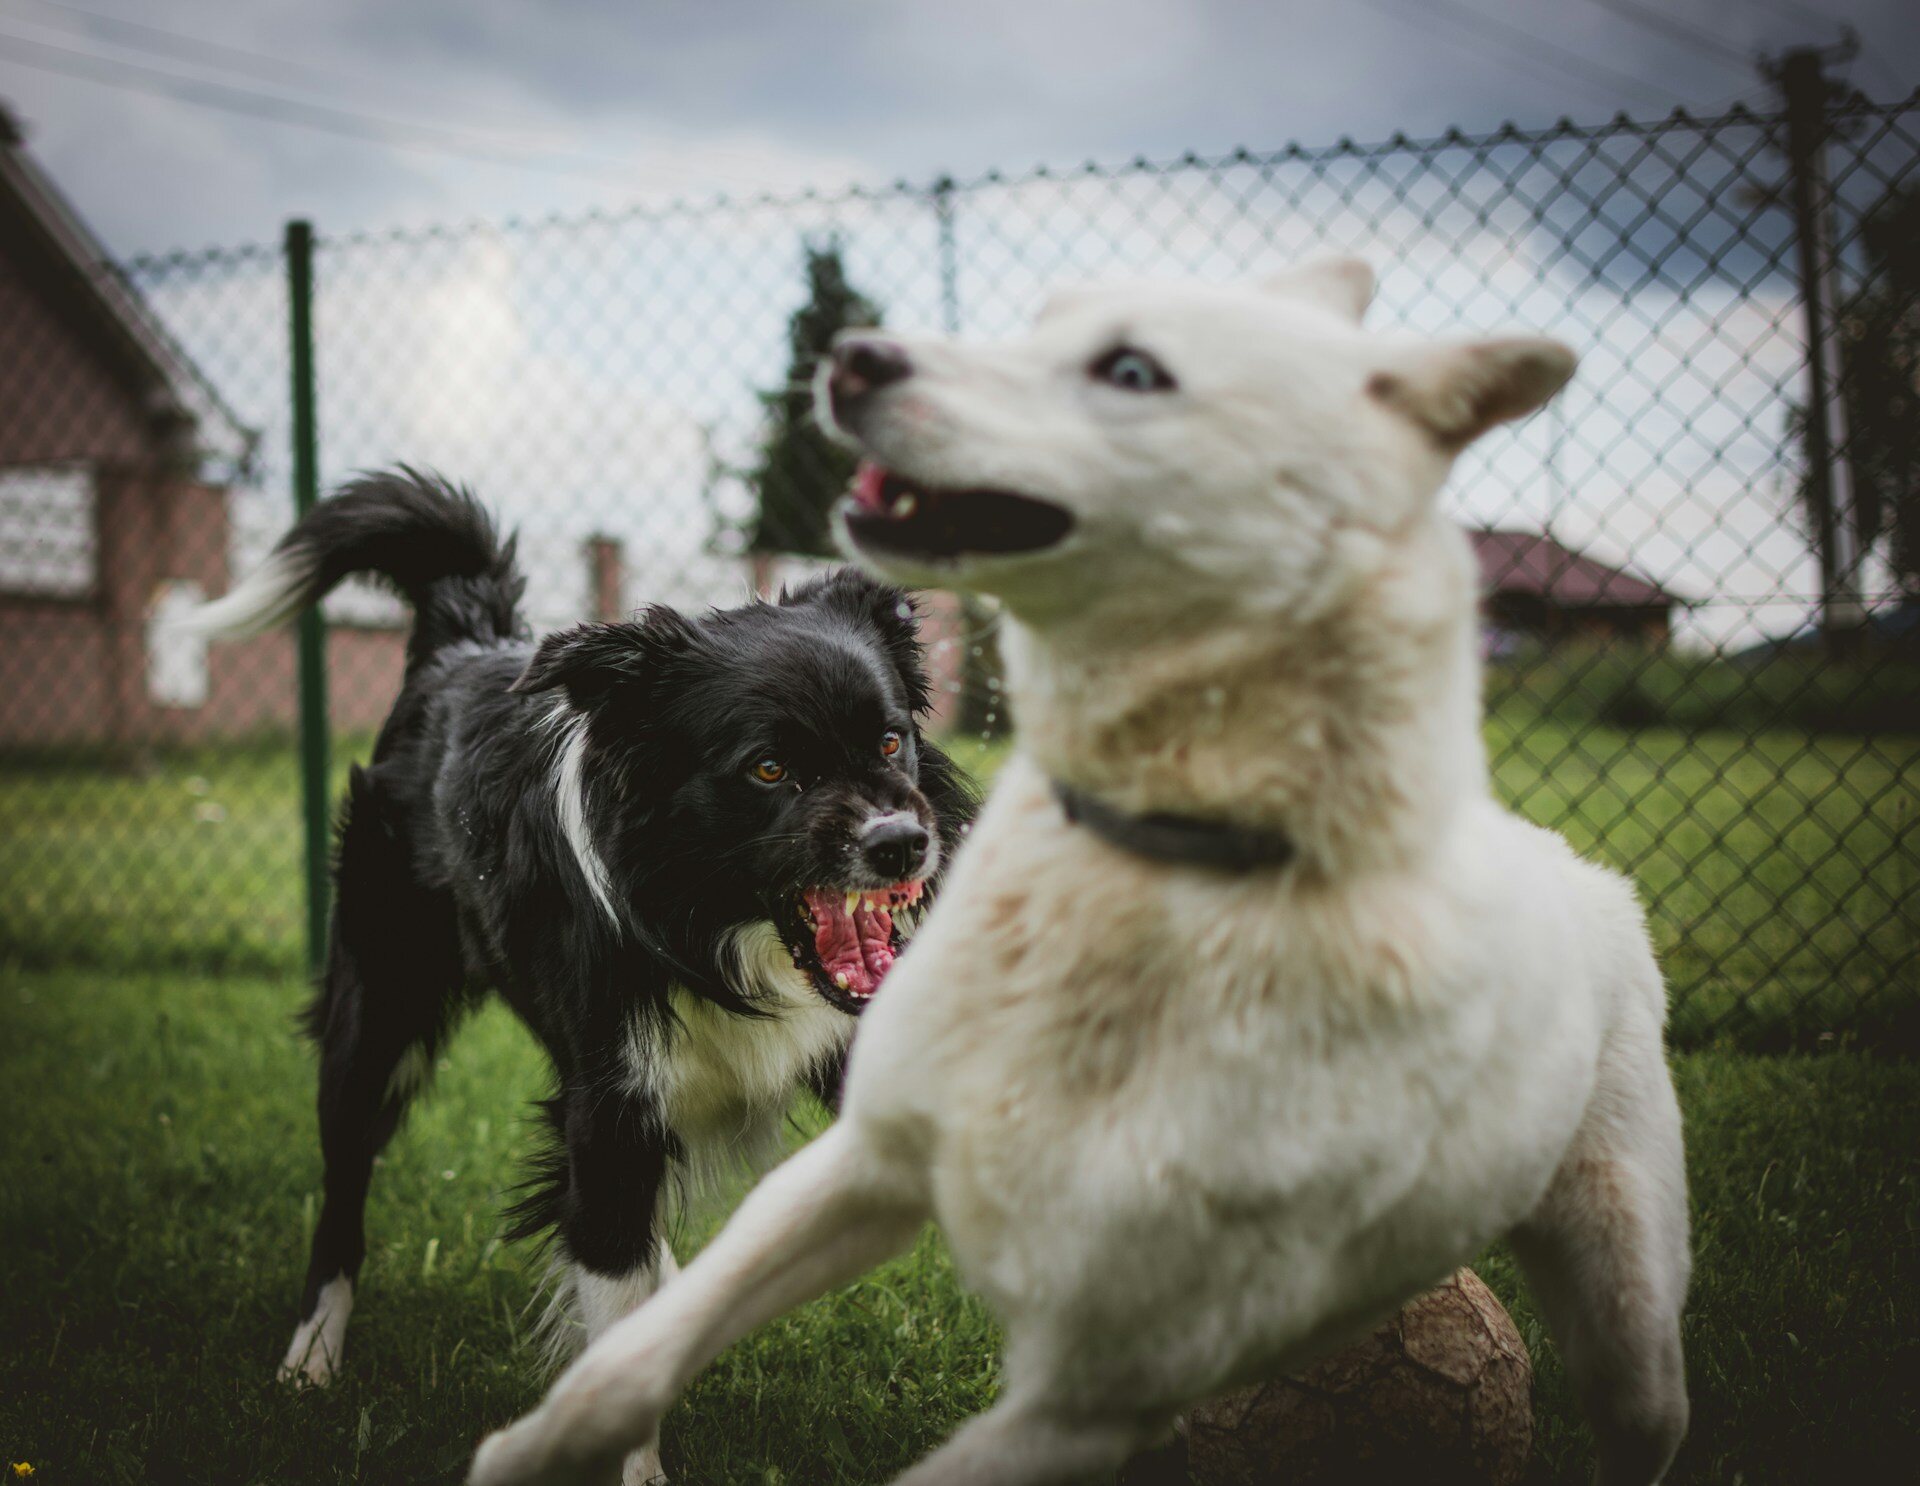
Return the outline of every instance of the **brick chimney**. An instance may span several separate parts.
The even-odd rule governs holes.
[[[586,544],[592,617],[600,622],[613,622],[626,618],[627,608],[624,597],[625,579],[623,545],[619,539],[601,533],[588,537]]]

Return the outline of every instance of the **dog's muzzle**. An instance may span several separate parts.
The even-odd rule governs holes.
[[[849,430],[874,392],[907,379],[913,372],[913,364],[904,347],[888,338],[871,335],[842,336],[832,351],[826,383],[830,412],[835,423]]]

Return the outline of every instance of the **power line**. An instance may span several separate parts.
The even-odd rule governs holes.
[[[9,0],[14,6],[25,5],[49,15],[45,20],[26,20],[29,25],[54,27],[115,50],[141,52],[186,62],[203,70],[236,72],[272,83],[285,81],[311,95],[355,80],[275,54],[235,46],[196,35],[112,16],[60,0]],[[488,147],[517,149],[519,162],[531,165],[530,155],[552,152],[620,172],[629,161],[570,149],[534,124],[531,134],[430,125],[418,126],[407,120],[381,120],[408,129],[421,127],[462,134]],[[731,175],[711,168],[693,168],[656,160],[648,163],[707,185],[718,180],[745,190],[765,190],[766,178]],[[318,104],[346,114],[357,111],[333,99]],[[740,154],[736,151],[706,149],[707,158]]]
[[[1412,20],[1464,49],[1472,49],[1451,28],[1435,22],[1432,12],[1444,8],[1459,26],[1491,39],[1511,52],[1521,54],[1591,88],[1605,90],[1594,95],[1609,105],[1616,105],[1622,92],[1658,108],[1670,101],[1633,76],[1588,59],[1521,28],[1450,0],[1419,0],[1418,8],[1411,8],[1397,0],[1361,0],[1365,5],[1404,21]]]
[[[64,3],[60,0],[11,0],[16,7],[23,4],[44,14],[46,18],[28,23],[65,30],[89,40],[113,38],[109,43],[246,74],[267,82],[321,78],[323,73],[288,59]]]
[[[233,73],[315,94],[365,82],[364,76],[352,77],[278,55],[98,12],[59,0],[0,0],[39,12],[39,18],[22,18],[27,25],[65,31],[91,45],[163,57],[215,73]],[[525,149],[541,147],[565,148],[558,140],[535,147],[536,134],[508,141]],[[466,132],[498,140],[507,137],[498,129]],[[410,89],[416,108],[428,102]]]
[[[525,153],[437,126],[392,119],[244,88],[219,81],[189,78],[157,68],[0,32],[0,56],[23,66],[99,82],[114,87],[394,147],[436,150],[502,164],[611,180],[615,173],[603,167],[529,158]]]
[[[1890,87],[1889,100],[1899,100],[1915,90],[1913,83],[1898,76],[1892,66],[1878,50],[1865,44],[1856,29],[1849,25],[1842,25],[1840,39],[1824,51],[1842,71],[1844,82],[1844,70],[1853,62],[1862,62]]]
[[[1780,16],[1823,29],[1831,27],[1844,31],[1845,24],[1797,0],[1746,0],[1750,4],[1758,4]]]
[[[1634,0],[1590,0],[1598,7],[1722,62],[1750,71],[1754,62],[1751,58],[1709,34]]]
[[[207,79],[193,78],[150,66],[0,32],[0,57],[25,67],[75,77],[126,90],[395,148],[439,151],[502,165],[632,185],[632,171],[615,160],[575,154],[570,158],[535,155],[509,141],[472,134],[441,126],[379,116]],[[712,171],[694,171],[655,160],[650,165],[729,184],[759,186]]]
[[[1743,88],[1720,96],[1710,102],[1697,105],[1692,110],[1696,117],[1709,117],[1723,113],[1736,105],[1760,107],[1772,96],[1767,84],[1757,76]]]
[[[1795,0],[1747,0],[1748,5],[1758,5],[1781,17],[1793,20],[1821,31],[1837,33],[1828,45],[1828,50],[1838,50],[1841,65],[1857,60],[1864,61],[1890,89],[1889,97],[1897,101],[1913,91],[1913,84],[1897,75],[1893,67],[1878,50],[1864,44],[1856,27],[1829,14],[1825,14]]]

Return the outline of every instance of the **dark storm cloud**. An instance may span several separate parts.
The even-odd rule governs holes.
[[[477,70],[502,69],[552,105],[606,118],[646,111],[696,130],[762,122],[815,146],[919,166],[967,163],[984,148],[1043,153],[1058,139],[1111,151],[1159,141],[1212,144],[1272,137],[1273,129],[1307,134],[1484,124],[1510,112],[1537,116],[1677,102],[1701,105],[1753,89],[1755,78],[1735,57],[1831,34],[1847,18],[1871,32],[1878,57],[1915,64],[1920,23],[1898,0],[1738,0],[1675,5],[1670,14],[1713,38],[1732,58],[1691,47],[1590,0],[1356,0],[1312,4],[1217,0],[975,0],[970,4],[877,4],[859,0],[793,5],[671,3],[623,7],[577,0],[541,5],[536,26],[519,0],[473,0],[469,3],[356,7],[348,26],[376,47],[435,66],[464,55]],[[1554,48],[1570,59],[1571,73],[1550,58]]]

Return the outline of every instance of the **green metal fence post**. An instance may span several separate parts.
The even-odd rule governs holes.
[[[942,175],[931,187],[937,227],[938,264],[941,295],[943,329],[948,336],[957,337],[960,332],[960,314],[958,298],[958,254],[954,225],[954,203],[955,182],[951,175]]]
[[[308,954],[310,968],[317,974],[324,964],[329,918],[330,795],[328,710],[325,625],[317,605],[299,615],[297,631],[300,766],[305,837]],[[295,220],[286,224],[285,249],[289,287],[292,457],[292,485],[296,518],[305,516],[318,498],[318,476],[312,314],[312,224]]]

